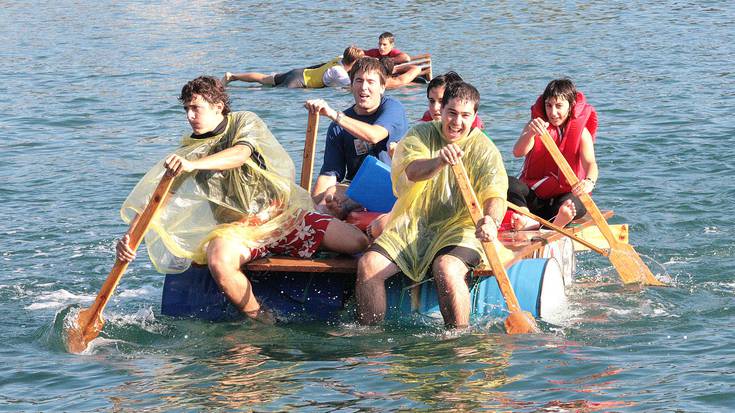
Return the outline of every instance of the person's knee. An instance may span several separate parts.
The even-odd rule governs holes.
[[[210,271],[215,278],[229,271],[239,269],[241,258],[239,252],[232,243],[220,238],[216,238],[210,242],[207,248],[207,260]]]
[[[366,235],[355,226],[341,221],[337,219],[332,219],[326,229],[323,241],[323,247],[331,251],[348,254],[354,254],[362,252],[368,247],[369,241]]]
[[[465,284],[465,278],[469,268],[458,258],[451,255],[441,255],[435,259],[432,265],[432,270],[436,283],[444,286],[448,286],[456,284],[460,282]]]
[[[386,259],[381,254],[374,251],[368,251],[358,260],[357,275],[356,281],[360,284],[364,284],[372,282],[382,282],[391,276],[384,273],[385,261]]]

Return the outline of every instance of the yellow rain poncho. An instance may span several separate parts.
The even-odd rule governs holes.
[[[446,143],[442,137],[441,122],[429,122],[413,127],[400,142],[392,161],[392,174],[393,189],[398,199],[391,213],[391,220],[383,234],[376,240],[376,244],[383,248],[406,276],[417,282],[421,281],[430,269],[431,262],[438,251],[447,246],[456,245],[474,249],[485,259],[480,242],[475,235],[475,226],[465,205],[451,168],[446,166],[434,177],[424,181],[412,182],[407,179],[405,172],[408,165],[415,160],[435,158]],[[499,151],[480,129],[474,128],[466,137],[455,143],[465,152],[462,159],[481,205],[489,198],[498,197],[506,199],[508,183],[507,175]]]
[[[249,248],[257,248],[275,241],[292,231],[305,213],[315,208],[309,194],[295,183],[295,170],[293,162],[260,118],[252,112],[229,113],[226,131],[208,138],[196,139],[188,135],[183,137],[182,144],[174,153],[191,160],[207,156],[239,144],[250,145],[254,152],[242,167],[223,171],[201,170],[183,174],[176,178],[167,201],[160,209],[145,238],[150,259],[158,271],[164,273],[177,273],[186,270],[192,261],[201,264],[206,264],[205,243],[216,237],[225,237],[236,241]],[[165,170],[162,159],[141,179],[122,206],[121,217],[128,223],[145,208],[149,198]]]

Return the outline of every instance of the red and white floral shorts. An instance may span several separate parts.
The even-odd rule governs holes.
[[[307,212],[300,223],[289,233],[270,244],[251,250],[251,260],[253,260],[271,255],[282,255],[300,258],[310,258],[317,250],[323,241],[324,235],[329,224],[335,218],[329,215],[322,214],[315,212]]]

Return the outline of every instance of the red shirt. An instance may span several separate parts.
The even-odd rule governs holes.
[[[377,58],[383,57],[385,56],[381,55],[379,49],[375,48],[374,49],[370,49],[364,52],[365,56]],[[402,52],[395,48],[388,53],[387,57],[394,58],[401,54]]]

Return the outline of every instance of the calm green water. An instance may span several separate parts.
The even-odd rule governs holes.
[[[735,246],[731,211],[735,198],[731,117],[735,101],[735,9],[731,2],[641,4],[624,2],[498,3],[479,8],[439,2],[376,2],[374,7],[309,2],[233,4],[229,2],[22,2],[10,0],[0,10],[1,53],[0,230],[0,411],[195,411],[199,410],[320,411],[448,410],[519,411],[732,411],[735,407]],[[593,283],[570,290],[568,317],[533,337],[508,337],[496,323],[459,336],[446,336],[438,325],[393,325],[365,330],[352,324],[263,326],[246,323],[210,323],[161,317],[159,307],[162,278],[144,258],[132,264],[106,311],[104,337],[86,356],[70,355],[63,348],[60,323],[70,304],[89,306],[111,266],[115,240],[126,230],[117,213],[121,202],[147,169],[171,149],[188,126],[176,98],[183,82],[203,73],[220,76],[227,70],[272,71],[313,64],[330,58],[352,43],[371,48],[384,29],[398,34],[398,47],[411,53],[432,52],[435,73],[456,69],[482,93],[481,114],[513,174],[521,167],[509,154],[534,99],[551,78],[569,74],[599,111],[601,127],[596,148],[602,175],[595,195],[600,207],[617,211],[615,222],[630,222],[633,242],[657,274],[667,273],[674,279],[670,289],[622,288],[609,262],[587,253],[579,257],[579,278]],[[306,124],[303,100],[322,96],[338,107],[348,107],[351,97],[340,91],[271,89],[238,85],[230,89],[235,108],[258,112],[298,162]],[[404,103],[411,118],[419,118],[425,106],[424,88],[418,85],[392,93]]]

